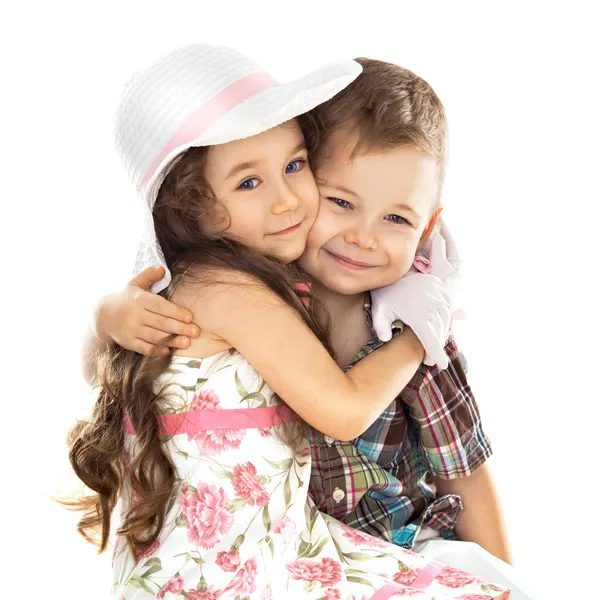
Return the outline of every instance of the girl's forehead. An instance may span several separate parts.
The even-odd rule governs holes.
[[[273,160],[285,159],[304,146],[304,138],[298,123],[293,120],[254,136],[214,146],[209,147],[207,168],[212,172],[227,177],[233,169],[240,170],[261,164],[268,164]]]

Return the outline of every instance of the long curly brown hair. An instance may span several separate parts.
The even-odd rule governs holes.
[[[140,555],[157,539],[163,526],[168,506],[177,489],[177,473],[159,438],[158,407],[165,397],[164,390],[155,391],[155,380],[171,362],[171,356],[143,356],[115,345],[105,345],[95,358],[97,397],[90,418],[77,422],[68,435],[69,457],[76,476],[95,493],[61,503],[72,509],[85,512],[78,523],[78,531],[89,541],[98,545],[100,553],[106,549],[110,532],[111,517],[127,476],[131,485],[133,500],[116,533],[126,538],[134,555]],[[168,298],[182,277],[193,277],[200,280],[216,268],[248,272],[297,311],[306,324],[329,350],[328,334],[322,318],[316,319],[316,302],[305,303],[310,293],[297,288],[297,284],[308,279],[299,268],[260,254],[228,238],[202,234],[200,223],[207,213],[220,208],[203,174],[209,148],[190,148],[173,162],[159,191],[153,213],[157,237],[173,277],[173,283],[162,294]],[[306,425],[298,422],[277,428],[280,438],[295,449],[304,441]],[[127,414],[136,430],[136,451],[126,470],[123,417]],[[318,139],[318,128],[310,116],[298,117],[309,151]]]

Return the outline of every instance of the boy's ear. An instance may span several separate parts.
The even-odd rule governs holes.
[[[419,251],[423,246],[425,242],[431,234],[444,208],[440,206],[433,214],[429,222],[422,235],[416,250]]]

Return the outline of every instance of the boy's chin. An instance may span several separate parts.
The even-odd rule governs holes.
[[[367,282],[352,281],[351,279],[339,278],[334,278],[319,282],[326,287],[330,291],[341,295],[350,296],[364,293],[372,289]]]
[[[385,287],[394,283],[402,277],[395,277],[391,279],[387,278],[383,279],[375,278],[373,280],[360,282],[349,280],[338,280],[334,279],[327,282],[320,282],[331,291],[341,295],[353,295],[362,294],[369,291],[380,288]]]

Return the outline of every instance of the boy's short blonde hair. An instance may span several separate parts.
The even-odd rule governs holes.
[[[391,149],[406,146],[414,148],[434,158],[438,164],[440,188],[444,177],[447,149],[447,126],[443,104],[431,86],[424,80],[409,70],[395,64],[367,58],[357,58],[364,69],[357,79],[331,99],[312,111],[320,125],[320,133],[314,162],[317,167],[329,135],[342,126],[348,126],[358,129],[359,141],[352,154]]]

